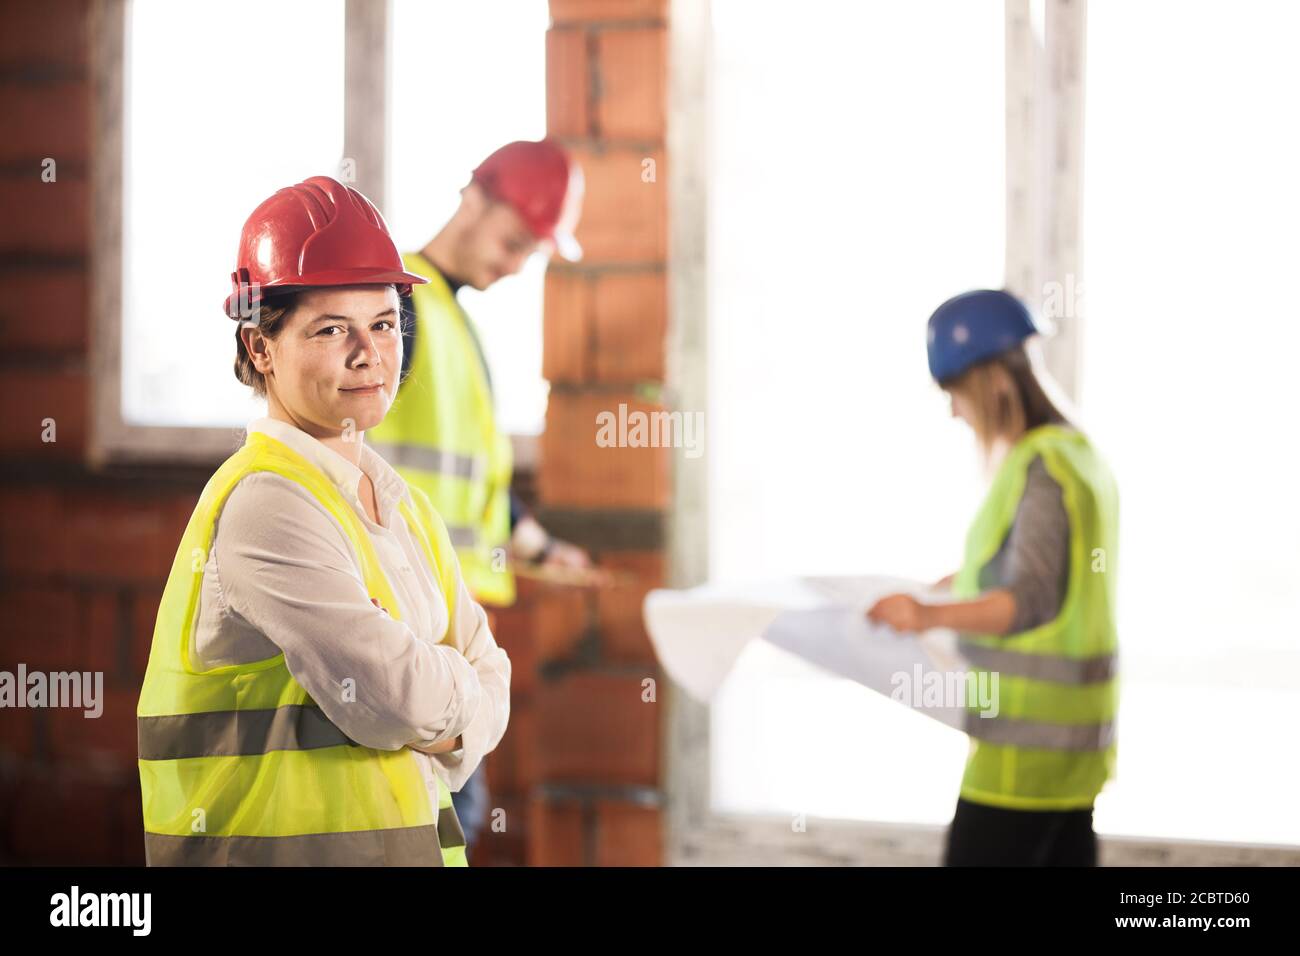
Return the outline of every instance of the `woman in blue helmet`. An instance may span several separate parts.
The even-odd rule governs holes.
[[[867,614],[903,633],[945,626],[960,632],[960,648],[971,669],[965,728],[972,742],[945,851],[945,865],[1096,865],[1097,847],[1092,821],[1094,800],[1114,770],[1117,644],[1114,617],[1118,504],[1115,483],[1105,463],[1050,395],[1055,386],[1025,344],[1038,331],[1024,303],[1004,291],[979,290],[958,296],[941,305],[928,322],[930,373],[951,398],[953,413],[973,428],[991,478],[988,493],[968,532],[962,569],[941,583],[952,588],[954,603],[928,603],[905,594],[885,596]],[[997,688],[996,707],[975,707],[976,686]]]

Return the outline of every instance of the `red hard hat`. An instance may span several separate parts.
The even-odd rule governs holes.
[[[394,283],[404,295],[412,285],[429,281],[425,278],[406,272],[400,255],[378,210],[362,193],[327,176],[316,176],[294,186],[281,189],[255,209],[242,228],[231,292],[225,302],[227,316],[246,319],[263,292],[280,288]]]
[[[515,209],[533,235],[540,239],[553,241],[561,255],[574,262],[581,257],[582,251],[572,233],[581,210],[584,182],[581,166],[556,142],[544,139],[540,141],[514,141],[500,148],[487,157],[473,172],[473,179],[493,198],[507,203]]]

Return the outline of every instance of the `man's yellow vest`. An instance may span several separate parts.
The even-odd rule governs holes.
[[[322,471],[288,446],[260,432],[251,432],[244,446],[221,466],[206,485],[177,550],[159,610],[137,712],[139,756],[147,862],[152,865],[467,865],[463,836],[446,786],[440,778],[436,821],[414,750],[383,751],[357,745],[329,720],[287,669],[283,654],[261,661],[198,670],[189,654],[203,574],[216,522],[231,491],[246,474],[268,470],[297,482],[310,491],[342,527],[359,558],[366,588],[397,619],[399,607],[359,517]],[[453,618],[456,592],[454,556],[443,524],[420,490],[412,488],[413,509],[401,501],[401,515],[425,550]]]
[[[515,582],[506,560],[511,528],[509,490],[513,464],[509,437],[498,431],[488,375],[468,320],[442,275],[421,254],[404,255],[405,269],[431,279],[429,283],[412,287],[417,330],[411,367],[384,422],[366,432],[366,440],[413,486],[424,491],[447,525],[468,589],[483,603],[507,606],[515,601]]]
[[[1106,465],[1081,432],[1049,424],[1027,432],[1006,456],[970,529],[962,568],[954,582],[954,594],[969,599],[979,595],[979,570],[998,552],[1014,520],[1030,463],[1040,454],[1049,473],[1061,486],[1070,529],[1070,566],[1066,596],[1057,618],[1031,630],[1004,636],[964,635],[960,646],[978,681],[998,672],[998,715],[980,716],[972,681],[965,724],[972,746],[961,785],[961,797],[975,802],[1016,809],[1072,809],[1092,806],[1105,781],[1113,774],[1116,755],[1115,725],[1118,701],[1115,612],[1118,524],[1118,491]]]

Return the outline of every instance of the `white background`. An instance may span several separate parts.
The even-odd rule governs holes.
[[[1300,844],[1298,744],[1300,510],[1296,503],[1294,384],[1300,329],[1292,285],[1300,259],[1300,149],[1294,105],[1300,8],[1282,3],[1090,3],[1085,131],[1082,421],[1114,468],[1122,494],[1119,626],[1122,650],[1119,772],[1096,804],[1101,833]],[[1003,4],[958,2],[800,7],[819,26],[792,34],[781,7],[717,0],[713,266],[712,571],[722,577],[885,572],[932,579],[952,570],[979,492],[971,438],[926,379],[923,327],[930,311],[951,293],[1002,283]],[[950,820],[967,746],[960,735],[758,644],[724,688],[713,715],[714,805],[720,809],[943,824]]]

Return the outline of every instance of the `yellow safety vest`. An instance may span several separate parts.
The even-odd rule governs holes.
[[[159,610],[137,712],[139,761],[148,865],[467,865],[463,835],[446,786],[440,778],[436,820],[414,750],[385,751],[357,745],[332,723],[289,672],[282,653],[266,660],[198,670],[189,655],[203,574],[216,522],[232,489],[246,474],[268,470],[300,483],[333,516],[352,543],[368,591],[398,619],[397,602],[359,517],[322,471],[288,446],[260,432],[251,432],[244,446],[221,466],[206,485],[177,550]],[[456,591],[454,556],[441,521],[422,493],[413,487],[414,510],[403,499],[399,511],[426,552],[452,616]]]
[[[998,552],[1013,522],[1031,462],[1040,454],[1049,473],[1061,485],[1070,528],[1070,567],[1066,594],[1058,617],[1034,629],[1004,636],[963,634],[961,650],[972,665],[975,681],[998,674],[998,715],[980,716],[976,683],[969,683],[965,728],[972,740],[960,792],[966,800],[1007,808],[1048,810],[1089,807],[1114,771],[1118,698],[1115,611],[1119,500],[1112,474],[1084,435],[1072,429],[1049,425],[1029,430],[1007,454],[970,529],[962,568],[953,583],[956,596],[969,599],[979,595],[979,571]]]
[[[366,439],[412,486],[422,489],[445,521],[469,591],[485,603],[505,606],[515,601],[515,582],[506,560],[510,531],[510,485],[513,463],[509,438],[497,429],[488,375],[468,320],[440,272],[419,253],[403,256],[406,270],[430,278],[430,283],[412,287],[417,332],[410,370],[382,424],[367,430]]]

